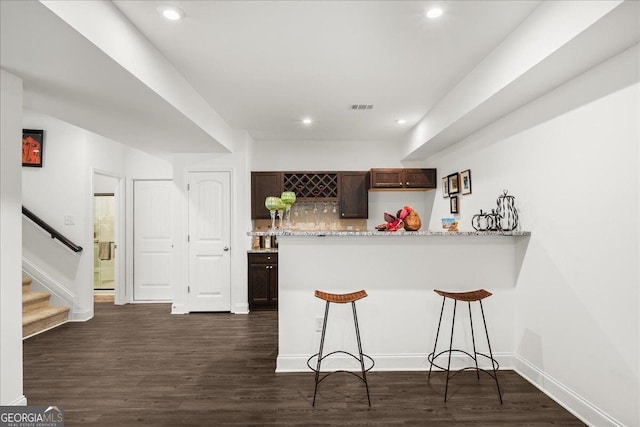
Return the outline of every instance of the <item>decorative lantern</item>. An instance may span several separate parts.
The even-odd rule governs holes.
[[[497,200],[497,208],[496,213],[498,230],[505,231],[512,231],[516,229],[518,225],[518,214],[515,205],[515,197],[513,196],[507,195],[508,191],[504,189],[503,195],[499,196]]]

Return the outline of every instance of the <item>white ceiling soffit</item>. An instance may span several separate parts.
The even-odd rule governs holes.
[[[0,1],[0,66],[7,71],[22,78],[24,83],[24,107],[39,111],[114,140],[151,153],[202,152],[228,152],[227,147],[219,143],[208,133],[139,79],[134,76],[39,2],[31,1]],[[68,2],[78,4],[82,2]]]
[[[405,148],[403,160],[413,160],[424,159],[462,140],[466,137],[596,65],[640,42],[640,2],[632,1],[588,2],[545,2],[508,38],[453,90],[430,111],[413,129]],[[469,94],[473,94],[477,97],[469,102]]]
[[[167,58],[233,129],[246,129],[255,141],[388,141],[394,144],[406,140],[408,131],[461,79],[533,11],[540,1],[441,1],[445,14],[437,20],[429,20],[424,15],[434,1],[203,1],[186,0],[167,2],[180,7],[186,13],[183,21],[171,22],[161,19],[157,8],[166,1],[146,0],[114,0],[115,5]],[[351,110],[353,104],[374,105],[372,109]],[[308,116],[314,122],[306,127],[301,120]],[[407,119],[406,125],[397,125],[396,119]]]

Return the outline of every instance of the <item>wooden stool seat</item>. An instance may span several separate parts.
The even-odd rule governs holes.
[[[492,295],[493,294],[483,289],[478,290],[463,292],[449,292],[438,290],[434,290],[438,295],[460,301],[471,302],[479,301]]]
[[[367,297],[367,294],[365,290],[362,290],[346,294],[338,294],[323,292],[315,289],[315,296],[325,301],[335,303],[348,303],[356,301],[363,298]]]

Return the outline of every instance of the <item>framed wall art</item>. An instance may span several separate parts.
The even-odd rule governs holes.
[[[22,148],[22,166],[31,167],[42,167],[43,151],[43,138],[44,132],[41,130],[23,129]]]
[[[451,174],[447,177],[448,179],[448,193],[450,196],[456,194],[460,192],[459,178],[459,174],[457,172],[452,174]]]
[[[459,213],[459,200],[458,196],[451,196],[450,199],[450,213],[455,214]]]
[[[471,173],[469,169],[460,173],[461,194],[465,195],[467,194],[471,194],[472,190],[471,183]]]
[[[449,192],[448,177],[443,177],[442,180],[442,188],[443,198],[445,198],[449,197]]]

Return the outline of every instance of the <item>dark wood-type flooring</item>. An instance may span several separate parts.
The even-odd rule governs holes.
[[[474,426],[560,426],[583,425],[581,422],[513,371],[500,371],[499,378],[503,392],[504,404],[500,406],[493,380],[487,375],[481,375],[479,382],[472,371],[458,375],[450,384],[450,399],[443,403],[444,374],[439,372],[428,381],[426,372],[369,372],[372,407],[368,407],[363,384],[351,375],[337,374],[322,383],[315,407],[311,406],[313,394],[313,373],[278,374],[274,373],[277,350],[277,312],[253,312],[248,315],[214,313],[171,315],[169,305],[159,304],[115,306],[106,302],[95,305],[95,318],[85,323],[71,323],[24,341],[24,391],[30,405],[61,405],[65,409],[65,426],[89,425],[100,426],[209,426],[238,425],[247,426],[316,425],[437,426],[441,425]]]

